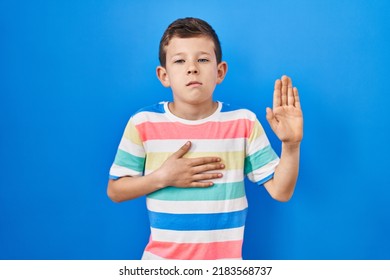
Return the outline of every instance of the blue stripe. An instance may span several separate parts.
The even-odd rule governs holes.
[[[265,183],[274,177],[274,173],[271,174],[261,180],[256,183],[259,185],[261,185]]]
[[[247,207],[246,209],[239,211],[224,213],[200,214],[174,214],[162,213],[149,211],[150,226],[154,228],[169,230],[185,231],[198,230],[214,230],[234,228],[240,227],[245,225],[245,223],[247,212]]]

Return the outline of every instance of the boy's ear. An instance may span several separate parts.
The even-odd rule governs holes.
[[[217,67],[217,84],[221,84],[224,79],[226,75],[228,68],[227,62],[223,61],[219,63]]]
[[[161,66],[158,66],[156,70],[156,73],[158,78],[164,87],[169,87],[170,85],[169,77],[168,76],[167,72],[165,68]]]

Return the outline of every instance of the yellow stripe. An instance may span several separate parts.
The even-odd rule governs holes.
[[[254,123],[254,126],[250,136],[248,139],[248,143],[251,143],[256,139],[260,137],[264,134],[264,130],[262,126],[258,120],[257,119]]]
[[[225,164],[225,170],[232,170],[243,169],[244,167],[245,151],[237,151],[235,152],[190,152],[185,155],[186,158],[209,157],[220,157],[223,161],[221,163]],[[160,167],[167,159],[172,153],[147,153],[145,169],[153,171]]]
[[[142,141],[139,136],[138,131],[134,125],[132,121],[129,121],[125,129],[124,135],[123,136],[127,139],[135,144],[140,145],[140,146],[143,145]]]

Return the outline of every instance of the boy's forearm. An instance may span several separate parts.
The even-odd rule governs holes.
[[[219,157],[210,157],[188,158],[183,157],[189,150],[192,145],[189,141],[169,157],[160,167],[148,175],[137,177],[123,177],[117,180],[109,180],[107,191],[108,196],[115,202],[120,202],[140,197],[169,186],[189,188],[187,187],[209,187],[213,185],[211,180],[221,178],[223,174],[218,171],[225,168]]]
[[[300,143],[292,144],[286,144],[282,143],[282,150],[279,165],[275,168],[274,178],[266,183],[265,182],[265,186],[267,190],[273,198],[279,201],[288,201],[293,194],[295,187],[298,175],[299,169],[300,147]]]
[[[159,182],[158,177],[153,174],[137,177],[131,177],[129,176],[120,178],[116,180],[110,179],[108,183],[107,194],[113,202],[121,202],[137,198],[146,195],[155,191],[161,188],[161,182]]]

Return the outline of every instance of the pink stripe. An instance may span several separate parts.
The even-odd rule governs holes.
[[[205,260],[228,259],[242,259],[241,249],[242,251],[242,240],[234,241],[219,242],[207,243],[177,243],[165,242],[153,241],[151,239],[145,250],[155,255],[168,259],[191,260]]]
[[[136,126],[140,134],[142,141],[153,140],[176,139],[210,139],[243,138],[248,138],[254,124],[254,122],[247,119],[236,120],[221,122],[208,122],[204,124],[196,125],[184,125],[179,123],[161,122],[156,123],[150,122],[145,122]]]

